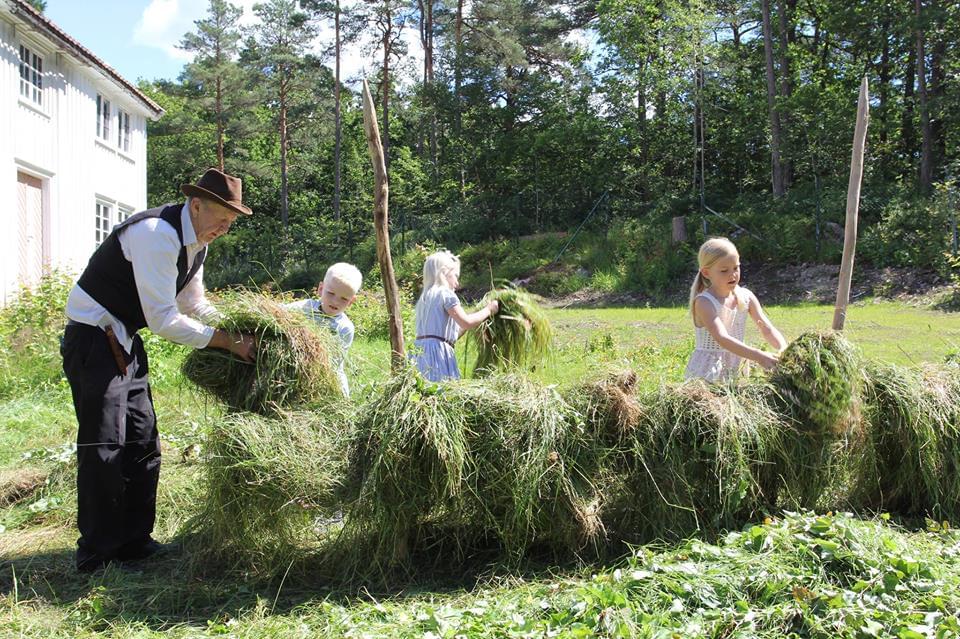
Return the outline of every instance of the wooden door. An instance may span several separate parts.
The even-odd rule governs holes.
[[[18,285],[32,287],[38,283],[43,273],[43,180],[18,171],[17,177],[18,187]]]

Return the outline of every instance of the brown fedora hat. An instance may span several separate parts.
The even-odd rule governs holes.
[[[196,184],[181,184],[181,191],[188,197],[198,197],[212,200],[240,214],[247,215],[252,215],[252,210],[242,203],[242,179],[228,175],[215,168],[210,168],[203,175]]]

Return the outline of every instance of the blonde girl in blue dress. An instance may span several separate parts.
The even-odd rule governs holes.
[[[416,320],[416,334],[414,358],[417,368],[426,379],[437,382],[449,379],[459,379],[460,375],[454,350],[455,341],[465,332],[477,326],[500,309],[497,301],[491,301],[482,309],[473,313],[465,313],[455,291],[459,286],[460,260],[449,251],[439,251],[429,256],[423,265],[423,289],[415,308]]]
[[[778,354],[787,346],[784,338],[768,319],[755,295],[749,290],[740,286],[740,259],[736,247],[727,238],[711,238],[700,247],[698,255],[699,270],[690,291],[690,307],[695,328],[696,344],[685,371],[685,379],[701,378],[711,382],[732,380],[740,373],[741,362],[745,358],[756,362],[766,369],[772,369],[778,361]],[[765,352],[744,343],[745,324],[748,315],[753,319],[765,340],[775,349],[776,353]]]

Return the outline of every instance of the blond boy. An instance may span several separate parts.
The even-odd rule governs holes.
[[[299,310],[307,315],[321,326],[326,326],[339,336],[344,352],[334,359],[336,372],[345,396],[349,397],[349,385],[345,370],[345,356],[354,339],[355,329],[353,322],[348,318],[345,312],[355,300],[362,283],[362,275],[354,265],[340,262],[329,267],[323,279],[318,285],[316,292],[318,298],[297,301],[287,304],[288,308]]]

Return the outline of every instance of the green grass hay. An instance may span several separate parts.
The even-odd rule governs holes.
[[[879,511],[891,511],[906,515],[926,515],[939,519],[956,520],[960,515],[960,479],[957,475],[960,453],[960,378],[950,366],[929,366],[919,369],[872,363],[865,368],[864,411],[875,454],[875,467],[863,473],[862,499],[866,507]]]
[[[600,532],[592,515],[590,487],[576,481],[578,441],[584,436],[583,423],[555,390],[512,376],[444,384],[426,383],[416,372],[409,369],[394,379],[361,410],[350,454],[350,483],[359,487],[356,501],[348,507],[347,528],[372,541],[372,548],[356,548],[357,565],[373,563],[383,569],[410,563],[410,550],[430,546],[433,562],[458,561],[494,546],[508,559],[517,559],[534,546],[578,548],[594,539]]]
[[[331,355],[339,346],[330,334],[301,313],[286,308],[276,301],[257,293],[236,293],[225,295],[216,306],[223,316],[216,326],[226,331],[251,334],[257,338],[255,361],[248,364],[225,350],[213,349],[198,349],[191,352],[183,363],[183,374],[198,386],[222,401],[231,409],[270,415],[278,410],[301,407],[330,398],[339,398],[343,394],[331,363]]]
[[[282,570],[318,537],[317,525],[321,522],[338,518],[338,512],[345,499],[346,456],[350,417],[346,412],[328,410],[321,412],[292,412],[274,418],[248,413],[235,413],[216,423],[207,435],[205,443],[206,496],[199,513],[191,525],[198,541],[198,555],[219,564],[227,563],[264,576],[271,576],[271,571]]]
[[[956,520],[960,515],[960,378],[951,364],[917,370],[861,363],[852,347],[838,334],[806,334],[791,345],[774,375],[723,385],[698,381],[640,389],[635,371],[615,372],[565,392],[511,374],[434,385],[409,368],[384,383],[361,406],[268,418],[236,414],[210,434],[209,496],[199,527],[208,554],[243,558],[247,570],[268,571],[313,559],[312,569],[354,580],[380,580],[399,571],[443,571],[485,561],[513,564],[542,550],[563,558],[600,554],[634,543],[720,533],[779,510],[806,508],[886,511]],[[342,511],[342,523],[321,525]]]
[[[481,307],[496,299],[500,305],[499,312],[486,320],[469,334],[472,342],[476,345],[478,353],[474,370],[476,376],[488,375],[497,370],[503,370],[515,367],[536,367],[548,353],[552,340],[552,328],[544,312],[532,295],[519,289],[511,288],[500,288],[489,291],[481,301]]]
[[[629,434],[626,449],[611,474],[619,484],[603,489],[609,500],[602,516],[606,527],[622,539],[633,542],[682,538],[699,531],[708,533],[739,525],[760,513],[769,510],[776,497],[776,468],[774,462],[782,445],[782,424],[755,387],[735,388],[694,381],[641,393],[637,400],[640,409],[636,425]]]
[[[861,390],[863,383],[863,363],[857,351],[839,332],[808,332],[795,339],[783,353],[766,386],[768,401],[786,423],[784,454],[777,462],[783,474],[780,493],[780,506],[789,509],[831,508],[852,507],[850,487],[862,471],[862,464],[870,464],[870,451],[866,448],[867,438],[861,414]]]
[[[858,424],[859,394],[862,377],[862,362],[855,349],[840,333],[832,332],[823,333],[809,332],[801,335],[784,350],[770,379],[785,412],[804,430],[826,434],[841,435]]]

